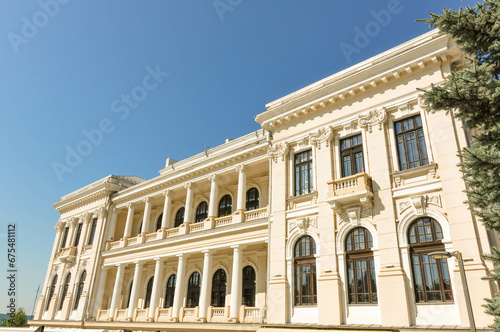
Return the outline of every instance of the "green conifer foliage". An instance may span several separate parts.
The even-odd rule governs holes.
[[[480,217],[487,228],[500,231],[500,84],[499,80],[500,70],[500,1],[485,0],[474,7],[461,8],[457,11],[445,9],[441,15],[431,14],[431,18],[424,21],[456,39],[458,45],[467,55],[466,63],[450,74],[443,85],[434,86],[426,94],[426,100],[429,105],[429,110],[447,110],[463,121],[464,126],[472,135],[470,148],[465,148],[461,153],[462,161],[461,165],[466,183],[469,203],[474,214]],[[495,317],[494,330],[500,332],[500,292],[492,299],[486,299],[486,312]],[[486,257],[494,263],[494,270],[490,273],[496,281],[500,281],[500,247]]]

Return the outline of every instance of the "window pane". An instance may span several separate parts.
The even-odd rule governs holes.
[[[359,152],[355,154],[355,161],[356,169],[356,173],[360,173],[364,171],[363,158],[363,153],[361,152]]]
[[[349,155],[347,156],[343,156],[343,177],[349,176],[352,175],[351,166],[351,156]]]

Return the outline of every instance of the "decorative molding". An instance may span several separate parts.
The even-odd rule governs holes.
[[[431,204],[436,205],[440,207],[442,207],[440,196],[439,194],[434,194],[436,195],[427,196],[427,204]]]
[[[429,104],[425,102],[424,94],[419,94],[418,97],[418,104],[421,109],[426,110],[429,106]]]
[[[218,175],[214,173],[215,174],[212,174],[208,176],[208,180],[211,182],[216,182],[217,184],[219,177]]]
[[[361,208],[359,207],[354,207],[356,208],[352,208],[346,209],[347,216],[349,220],[352,225],[360,225],[360,220]]]
[[[367,115],[360,115],[358,116],[358,120],[359,126],[363,128],[366,127],[369,133],[373,132],[372,131],[372,127],[376,125],[378,125],[379,130],[382,130],[382,125],[384,121],[385,121],[387,117],[386,109],[387,108],[383,107],[379,110],[376,110],[376,109],[369,111]]]
[[[399,202],[399,211],[400,213],[408,208],[412,207],[411,206],[411,204],[408,200],[404,200],[404,201]]]
[[[340,219],[339,224],[341,224],[345,222],[349,222],[353,225],[360,225],[360,222],[362,218],[371,218],[372,216],[372,210],[371,208],[363,207],[356,207],[352,208],[348,208],[345,212],[339,214]]]
[[[272,160],[276,163],[278,162],[278,158],[280,158],[280,156],[283,162],[288,151],[288,144],[284,142],[279,142],[275,144],[275,145],[268,148],[268,158]]]
[[[172,195],[172,190],[168,189],[164,190],[162,194],[166,197],[171,197]]]
[[[334,210],[334,212],[336,212],[339,216],[342,213],[343,209],[342,210],[342,205],[340,203],[336,202],[330,202],[329,205],[330,203],[330,208]]]
[[[321,145],[324,141],[327,148],[328,146],[329,148],[330,141],[332,137],[332,129],[329,127],[323,127],[325,128],[320,128],[317,132],[313,133],[309,133],[309,142],[313,145],[315,145],[317,149],[321,149]]]
[[[416,215],[420,216],[425,214],[427,205],[432,204],[437,206],[442,207],[440,195],[438,194],[434,194],[432,195],[421,195],[413,196],[409,198],[398,203],[399,212],[400,214],[404,211],[411,207],[414,211]]]
[[[424,214],[425,214],[426,202],[426,196],[422,195],[418,195],[416,196],[410,197],[410,201],[413,207],[416,214],[420,216]]]
[[[289,233],[290,233],[296,228],[298,228],[298,230],[301,235],[305,235],[306,234],[306,230],[311,226],[317,228],[317,218],[315,217],[303,217],[301,218],[293,219],[288,222],[289,224]]]

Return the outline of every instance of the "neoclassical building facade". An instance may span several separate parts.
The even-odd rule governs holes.
[[[449,73],[466,61],[451,38],[432,31],[266,105],[266,111],[255,116],[262,129],[181,161],[168,158],[158,177],[147,180],[137,177],[109,176],[65,196],[54,205],[61,214],[41,296],[32,325],[81,329],[199,331],[255,331],[297,329],[416,330],[429,328],[467,330],[471,326],[459,266],[454,258],[439,258],[429,255],[436,251],[461,252],[476,326],[485,330],[493,321],[480,306],[499,289],[486,279],[490,265],[481,257],[498,244],[498,235],[489,233],[469,210],[457,152],[468,145],[470,137],[452,113],[427,111],[421,92],[444,81]]]

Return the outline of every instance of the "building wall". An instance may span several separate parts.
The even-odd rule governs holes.
[[[468,211],[457,153],[468,143],[460,122],[445,112],[428,113],[421,91],[441,82],[449,75],[451,63],[462,64],[462,56],[452,40],[433,31],[267,105],[267,111],[255,117],[263,129],[182,161],[167,165],[156,178],[138,182],[123,190],[116,188],[110,202],[102,191],[96,197],[94,184],[64,197],[56,206],[62,213],[60,226],[75,217],[83,220],[92,212],[100,219],[92,248],[80,248],[70,264],[60,257],[58,242],[62,231],[57,233],[44,287],[34,322],[91,319],[95,326],[126,328],[129,322],[145,324],[184,322],[242,323],[346,325],[357,324],[405,327],[456,325],[467,328],[469,324],[459,267],[453,257],[440,262],[441,275],[449,274],[450,290],[440,293],[447,301],[417,301],[414,254],[427,255],[424,241],[421,246],[409,243],[409,229],[416,221],[428,218],[441,228],[441,238],[436,238],[435,248],[463,254],[477,327],[487,327],[493,320],[483,312],[482,303],[496,291],[495,285],[481,280],[491,267],[480,256],[490,251],[487,231]],[[422,120],[419,156],[428,155],[425,164],[401,170],[396,133],[397,123],[417,116]],[[58,302],[65,273],[71,271],[73,288],[83,268],[88,273],[79,310],[44,308],[53,276],[59,275],[51,306]],[[353,259],[373,261],[371,303],[352,300],[353,290],[349,288],[349,267]],[[352,175],[342,176],[342,142],[359,134],[363,169]],[[225,308],[211,308],[212,277],[218,269],[223,269],[227,275]],[[255,308],[242,306],[242,268],[252,266],[255,271]],[[346,241],[357,229],[369,232],[372,238],[371,247],[359,255],[347,248]],[[189,277],[196,271],[202,280],[198,306],[186,309]],[[308,150],[311,154],[311,175],[296,175],[296,156]],[[178,276],[174,304],[170,309],[164,309],[167,280],[173,273]],[[315,243],[315,253],[302,259],[296,254],[297,243],[309,238]],[[246,211],[246,191],[253,187],[259,191],[259,210]],[[233,198],[231,215],[217,217],[218,203],[225,194]],[[202,223],[194,223],[197,205],[204,201],[209,205],[207,218]],[[180,227],[174,227],[175,215],[181,207],[187,211]],[[147,284],[153,276],[151,307],[146,311]],[[306,190],[296,193],[299,176],[305,176]],[[82,192],[99,199],[83,202]],[[67,294],[68,302],[75,296],[73,291]],[[316,294],[316,298],[307,296],[308,290]],[[162,228],[155,228],[159,219]]]

